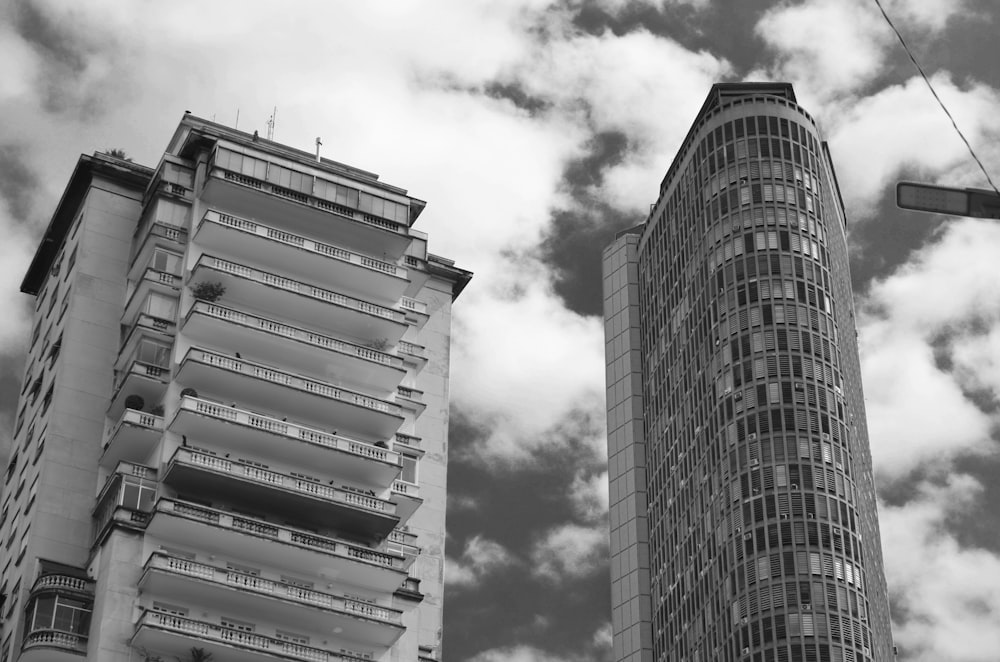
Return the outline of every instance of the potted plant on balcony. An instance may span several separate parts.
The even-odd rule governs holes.
[[[136,394],[131,394],[126,397],[124,401],[124,406],[128,409],[138,410],[141,411],[145,404],[144,398]]]
[[[198,392],[193,388],[188,387],[183,389],[180,393],[180,397],[193,397],[198,398]]]
[[[196,299],[205,301],[211,303],[216,301],[224,295],[226,290],[225,286],[220,282],[215,282],[203,281],[191,286],[191,290],[193,295]]]

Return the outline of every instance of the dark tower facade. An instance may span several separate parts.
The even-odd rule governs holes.
[[[797,104],[791,85],[778,83],[715,84],[661,184],[660,194],[645,224],[620,236],[604,253],[611,509],[613,631],[616,661],[887,662],[894,658],[864,408],[847,249],[846,218],[830,156],[812,118]]]

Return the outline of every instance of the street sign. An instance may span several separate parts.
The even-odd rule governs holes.
[[[993,191],[978,189],[962,189],[910,182],[898,182],[896,189],[896,203],[899,208],[932,213],[983,218],[1000,219],[1000,195]]]

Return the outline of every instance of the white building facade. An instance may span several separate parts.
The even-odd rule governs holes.
[[[451,305],[472,274],[427,251],[427,237],[412,228],[425,203],[365,172],[185,114],[156,170],[101,155],[81,158],[21,288],[38,302],[3,496],[3,638],[0,660],[99,660],[103,662],[188,659],[207,652],[214,662],[257,660],[374,660],[396,662],[438,659],[441,644]]]

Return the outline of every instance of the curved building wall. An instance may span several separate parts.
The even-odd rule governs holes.
[[[893,659],[860,376],[843,211],[830,162],[812,119],[792,101],[772,95],[733,96],[700,118],[663,183],[661,196],[642,234],[638,255],[643,403],[648,474],[651,629],[654,660],[852,661]]]

